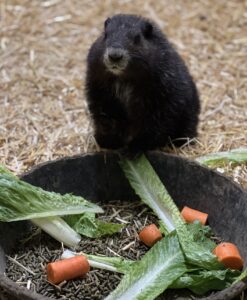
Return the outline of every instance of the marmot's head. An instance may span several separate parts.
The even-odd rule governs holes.
[[[104,44],[103,62],[107,70],[117,76],[124,74],[127,70],[135,72],[141,72],[145,69],[148,69],[149,61],[149,57],[153,54],[150,52],[154,50],[155,31],[158,30],[154,24],[148,20],[144,18],[133,15],[118,14],[106,20],[103,33],[102,40]]]

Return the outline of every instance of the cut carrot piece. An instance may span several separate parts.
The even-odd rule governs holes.
[[[86,257],[82,255],[77,255],[79,256],[72,257],[67,259],[56,261],[47,265],[47,280],[53,284],[57,284],[63,281],[72,279],[83,276],[85,274],[90,270],[90,266],[88,261]]]
[[[145,228],[140,231],[139,236],[140,240],[145,244],[150,247],[154,245],[158,240],[162,239],[162,235],[160,231],[156,225],[154,224],[152,224],[145,227]]]
[[[181,212],[181,216],[183,217],[186,222],[191,223],[192,223],[197,220],[200,221],[202,225],[205,225],[207,221],[208,217],[208,214],[185,206],[182,210]]]
[[[217,256],[219,261],[227,268],[240,270],[244,267],[243,266],[244,263],[242,258],[237,247],[232,243],[227,243],[226,242],[219,244],[213,251],[213,253]]]

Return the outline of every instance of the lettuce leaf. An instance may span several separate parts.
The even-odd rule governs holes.
[[[242,272],[239,276],[235,281],[234,283],[238,282],[242,280],[246,280],[247,278],[247,268],[243,271]]]
[[[238,277],[240,272],[228,269],[223,270],[216,270],[210,271],[204,270],[200,270],[190,273],[188,272],[184,274],[171,284],[169,288],[174,289],[178,289],[187,288],[191,290],[194,294],[202,295],[212,290],[222,290],[226,288],[231,286],[234,281]]]
[[[235,163],[242,163],[247,162],[247,148],[237,148],[239,149],[234,149],[230,151],[219,152],[213,153],[200,157],[196,158],[196,161],[201,164],[212,167],[214,167],[225,166],[223,165],[230,162]]]
[[[92,238],[98,238],[107,235],[111,235],[120,231],[120,230],[126,225],[107,222],[102,221],[96,218],[94,213],[85,213],[81,215],[72,215],[64,217],[65,221],[77,232],[82,235]]]
[[[83,252],[74,252],[67,249],[62,253],[61,259],[64,259],[72,257],[78,255],[85,255],[88,259],[90,266],[94,268],[97,268],[109,271],[121,273],[127,273],[133,264],[135,264],[135,261],[130,260],[119,257],[109,257],[101,255],[97,255],[87,254]]]
[[[217,246],[216,244],[211,238],[213,235],[212,229],[208,226],[203,225],[198,221],[193,222],[195,223],[191,223],[186,225],[188,230],[194,241],[201,244],[204,248],[210,250],[208,251],[213,251],[213,249]]]
[[[137,194],[145,204],[149,206],[159,218],[163,223],[167,232],[172,232],[179,225],[185,224],[181,218],[180,213],[177,207],[174,203],[164,186],[156,174],[151,165],[143,154],[141,157],[133,161],[128,160],[124,159],[120,161],[120,165],[125,174],[126,178],[128,179],[130,184]]]
[[[149,300],[154,299],[171,285],[179,277],[186,272],[184,257],[179,244],[178,239],[175,235],[169,235],[158,242],[143,256],[141,260],[133,264],[129,270],[124,276],[117,287],[105,300],[124,300],[128,299]]]
[[[208,270],[215,270],[224,268],[223,265],[218,262],[217,257],[213,254],[199,242],[195,242],[180,214],[178,209],[165,187],[149,162],[143,154],[142,156],[137,159],[132,161],[124,159],[120,160],[120,165],[136,194],[140,196],[141,200],[153,209],[154,213],[158,216],[163,223],[167,231],[170,232],[176,229],[180,243],[185,255],[187,262]]]
[[[77,247],[81,240],[81,236],[68,225],[61,217],[53,216],[51,217],[39,218],[35,219],[31,219],[31,222],[40,228],[51,236],[58,241],[62,243],[66,246],[72,248]]]
[[[0,168],[0,221],[6,222],[30,219],[64,215],[77,214],[87,212],[99,213],[104,211],[99,206],[88,201],[81,197],[68,194],[62,195],[57,193],[45,191],[41,188],[32,185],[21,180],[1,165]]]

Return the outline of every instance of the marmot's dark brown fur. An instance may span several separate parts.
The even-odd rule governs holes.
[[[100,36],[93,44],[89,52],[87,63],[86,93],[89,109],[94,122],[96,140],[101,147],[113,149],[124,148],[131,152],[139,152],[167,145],[170,141],[184,143],[187,138],[194,138],[197,134],[197,128],[200,105],[196,87],[184,62],[155,23],[139,16],[118,14],[106,20],[104,32]]]

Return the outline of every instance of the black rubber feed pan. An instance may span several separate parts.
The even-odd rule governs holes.
[[[247,263],[247,237],[246,233],[247,223],[247,192],[227,178],[215,172],[183,158],[158,152],[150,152],[147,156],[176,203],[180,208],[186,205],[209,213],[209,222],[216,235],[221,237],[225,240],[237,244],[243,257]],[[137,198],[124,176],[118,164],[118,155],[108,153],[98,153],[95,154],[66,158],[46,163],[35,167],[29,172],[21,176],[23,180],[47,190],[63,193],[71,192],[77,195],[81,195],[88,199],[108,201],[119,199],[126,200]],[[5,266],[4,259],[4,254],[11,250],[20,238],[24,228],[28,228],[29,222],[0,223],[0,299],[18,299],[22,300],[31,299],[50,299],[26,290],[5,277],[3,274]],[[220,292],[213,294],[206,299],[214,300],[219,299],[225,300],[237,297],[246,286],[245,282],[240,282],[235,286]],[[191,299],[187,291],[169,291],[163,299]]]

